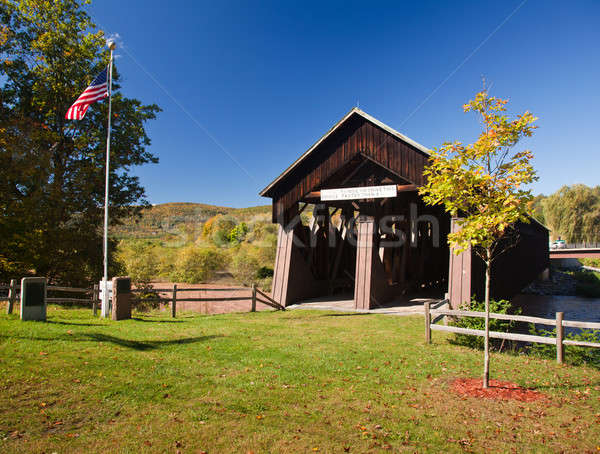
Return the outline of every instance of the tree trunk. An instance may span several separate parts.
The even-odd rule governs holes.
[[[490,360],[489,355],[489,316],[490,312],[489,308],[490,296],[490,283],[491,263],[489,259],[490,253],[488,249],[487,254],[488,258],[485,263],[486,267],[485,286],[485,323],[484,358],[483,388],[488,388],[489,384],[489,364]]]

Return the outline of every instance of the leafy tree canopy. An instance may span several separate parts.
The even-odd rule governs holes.
[[[505,113],[507,100],[492,97],[484,90],[476,95],[475,99],[462,106],[465,112],[473,111],[479,115],[484,128],[475,143],[465,146],[460,142],[446,143],[438,150],[433,151],[429,164],[425,171],[427,182],[420,191],[426,203],[444,205],[447,212],[454,216],[460,216],[461,230],[448,236],[449,241],[458,254],[471,246],[482,252],[484,261],[491,261],[500,238],[504,236],[507,230],[518,221],[528,221],[528,204],[532,197],[527,185],[537,179],[531,164],[532,154],[528,149],[511,154],[511,150],[521,138],[531,136],[534,129],[533,122],[537,119],[528,111],[511,121]]]
[[[64,118],[67,109],[92,80],[108,63],[104,32],[97,28],[78,0],[0,0],[0,148],[0,237],[4,240],[0,254],[0,280],[33,272],[66,283],[82,283],[100,277],[102,258],[102,206],[104,202],[104,181],[108,102],[98,102],[91,106],[83,121],[69,121]],[[155,118],[160,109],[155,105],[145,105],[136,99],[126,98],[120,91],[118,70],[114,69],[110,189],[111,225],[147,204],[144,191],[137,178],[128,173],[132,166],[159,162],[146,148],[151,144],[145,129],[146,122]],[[108,250],[114,252],[114,241]]]
[[[564,186],[559,190],[542,201],[544,217],[554,236],[560,236],[568,242],[595,242],[600,241],[600,185],[593,188],[582,184],[576,184],[571,186]]]

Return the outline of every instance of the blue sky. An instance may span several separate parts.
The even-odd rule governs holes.
[[[510,99],[509,109],[516,114],[528,109],[539,117],[539,130],[519,147],[532,149],[540,180],[533,187],[534,193],[550,193],[569,183],[600,184],[600,148],[596,133],[600,127],[600,2],[595,0],[570,2],[534,0],[523,1],[322,2],[242,2],[220,1],[97,0],[87,9],[102,29],[120,36],[117,62],[125,95],[162,106],[163,112],[148,127],[153,152],[161,163],[132,169],[145,187],[150,203],[190,201],[237,207],[270,203],[257,193],[281,172],[355,105],[427,147],[436,147],[448,140],[472,141],[480,128],[474,116],[462,112],[461,106],[479,90],[484,75],[493,95]]]

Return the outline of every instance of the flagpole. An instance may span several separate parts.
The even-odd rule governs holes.
[[[108,127],[106,149],[106,164],[105,187],[104,222],[103,253],[103,286],[102,317],[109,317],[110,301],[108,291],[108,224],[109,184],[110,160],[111,126],[112,102],[112,81],[113,59],[113,51],[117,44],[113,41],[107,41],[107,45],[110,50],[109,75],[108,82],[108,96],[109,100],[108,109]]]

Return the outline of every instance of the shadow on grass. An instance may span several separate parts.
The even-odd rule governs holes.
[[[172,345],[180,345],[201,342],[220,337],[224,337],[221,335],[213,335],[167,340],[135,341],[136,340],[125,339],[114,336],[101,333],[91,333],[81,336],[93,341],[111,343],[136,350],[141,351],[153,350]]]
[[[79,326],[106,326],[101,323],[83,323],[67,322],[50,320],[46,320],[46,323],[62,325]]]
[[[0,339],[19,339],[51,342],[59,340],[63,341],[80,342],[85,342],[92,341],[102,343],[110,343],[135,350],[142,351],[154,350],[174,345],[182,345],[203,342],[213,339],[223,337],[223,335],[213,335],[194,337],[183,338],[168,340],[155,340],[139,341],[127,339],[101,333],[84,333],[67,336],[47,337],[13,336],[0,334]]]
[[[365,316],[372,315],[371,313],[361,312],[357,312],[355,313],[336,313],[324,314],[320,316],[323,317],[339,317],[358,316]]]
[[[528,386],[527,389],[536,390],[540,391],[541,390],[549,389],[572,390],[592,388],[599,386],[600,382],[596,381],[592,382],[574,383],[570,382],[567,384],[560,384],[550,385],[552,384],[544,385],[536,385]]]
[[[182,323],[185,321],[181,320],[157,320],[145,319],[136,317],[132,317],[131,319],[139,322],[154,323]]]

